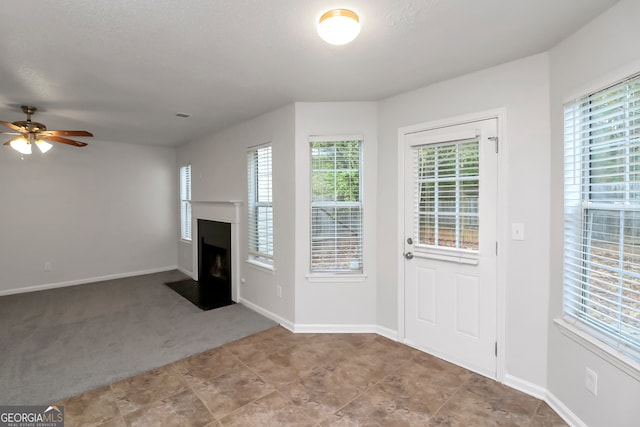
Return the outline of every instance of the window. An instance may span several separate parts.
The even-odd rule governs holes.
[[[416,192],[417,198],[416,203],[415,222],[418,226],[416,233],[416,244],[437,248],[460,249],[478,251],[479,148],[477,139],[414,147],[414,181],[418,187]]]
[[[311,272],[362,272],[362,197],[361,176],[362,156],[361,152],[362,140],[327,140],[311,140]]]
[[[565,214],[564,255],[564,312],[593,336],[628,356],[640,361],[640,75],[575,101],[565,106],[565,162],[564,205]]]
[[[248,247],[249,259],[264,264],[273,265],[273,218],[272,195],[272,145],[262,145],[249,150],[248,155]]]
[[[180,167],[180,231],[181,239],[187,241],[192,241],[191,218],[191,165]]]

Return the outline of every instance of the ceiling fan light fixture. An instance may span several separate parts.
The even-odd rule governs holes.
[[[53,145],[45,141],[41,140],[37,140],[36,143],[36,145],[41,152],[43,154],[49,151],[53,146]]]
[[[32,153],[32,148],[30,143],[24,138],[18,138],[11,141],[10,144],[11,147],[22,154],[27,154],[27,155]]]
[[[335,45],[343,45],[349,43],[357,37],[360,31],[360,24],[358,15],[353,11],[346,9],[334,9],[328,11],[321,16],[317,27],[318,35],[327,43]]]

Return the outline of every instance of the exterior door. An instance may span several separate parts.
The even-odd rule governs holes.
[[[497,118],[406,134],[404,138],[404,231],[404,266],[405,342],[413,346],[492,378],[496,378],[496,354],[497,230],[496,223],[497,199]]]

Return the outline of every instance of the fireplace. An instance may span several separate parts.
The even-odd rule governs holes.
[[[198,279],[202,291],[206,298],[210,299],[212,304],[230,305],[231,301],[231,224],[223,222],[198,219]]]
[[[198,267],[198,281],[190,279],[167,284],[171,288],[203,310],[208,310],[232,304],[232,270],[231,223],[198,219],[197,223]]]

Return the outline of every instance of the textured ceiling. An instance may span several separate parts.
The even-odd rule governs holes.
[[[2,2],[4,22],[0,29],[0,121],[25,120],[18,106],[31,103],[41,110],[34,118],[52,129],[86,129],[95,133],[94,141],[136,143],[176,146],[295,101],[338,101],[373,100],[547,50],[614,4],[616,0],[199,0],[14,0]],[[353,43],[345,46],[326,45],[317,35],[314,27],[321,13],[335,7],[347,7],[360,14],[363,31]],[[177,112],[193,114],[187,119],[174,117]]]

